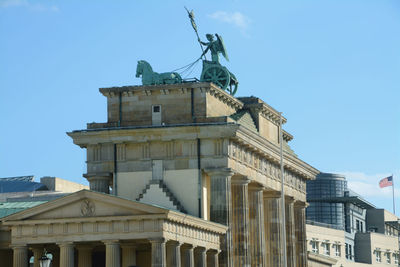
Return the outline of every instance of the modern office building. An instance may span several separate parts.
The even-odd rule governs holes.
[[[381,264],[386,264],[397,266],[399,254],[398,232],[399,228],[398,218],[389,212],[382,209],[378,209],[373,205],[354,192],[348,189],[345,177],[337,174],[324,173],[320,173],[315,180],[307,182],[307,198],[309,205],[306,210],[307,222],[307,238],[309,255],[311,255],[311,260],[317,256],[328,257],[337,261],[332,266],[378,266]],[[321,264],[314,265],[317,266],[330,266]]]

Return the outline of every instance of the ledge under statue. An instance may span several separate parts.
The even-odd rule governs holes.
[[[144,60],[139,60],[137,65],[136,74],[137,78],[142,78],[142,84],[145,85],[170,84],[182,83],[190,80],[192,83],[193,79],[188,79],[186,80],[181,76],[190,74],[197,63],[202,59],[202,70],[199,82],[212,82],[224,90],[228,91],[232,96],[236,93],[238,85],[238,81],[235,76],[224,66],[219,63],[219,54],[222,54],[225,59],[229,61],[227,53],[222,37],[215,33],[215,40],[213,34],[206,34],[207,42],[202,42],[199,37],[196,24],[194,20],[194,16],[193,11],[188,12],[192,26],[197,36],[198,41],[202,50],[202,54],[196,61],[176,70],[172,72],[159,73],[154,72],[150,64]],[[210,52],[211,56],[211,60],[207,60],[206,53]],[[195,80],[199,81],[196,77]]]

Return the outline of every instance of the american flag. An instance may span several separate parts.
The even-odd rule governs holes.
[[[390,176],[385,178],[381,180],[380,180],[379,184],[380,188],[388,187],[389,186],[393,186],[393,176]]]

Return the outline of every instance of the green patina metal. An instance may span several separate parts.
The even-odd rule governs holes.
[[[202,55],[203,57],[209,50],[211,53],[211,61],[203,60],[203,66],[200,81],[205,82],[212,82],[220,87],[224,90],[227,90],[231,95],[235,95],[238,86],[238,82],[234,74],[231,73],[226,67],[221,65],[219,61],[219,54],[222,54],[227,61],[229,60],[225,46],[223,40],[221,36],[215,33],[216,39],[215,41],[212,34],[206,34],[207,42],[199,42],[203,45],[207,47],[204,51]]]
[[[169,84],[181,83],[182,81],[181,75],[175,72],[158,73],[153,71],[151,65],[147,62],[144,60],[139,60],[137,65],[136,72],[136,76],[137,78],[142,77],[142,84],[145,85]]]
[[[201,55],[197,60],[190,64],[177,70],[185,69],[181,73],[185,72],[194,66],[199,60],[203,58],[202,62],[203,64],[200,79],[201,82],[212,82],[224,90],[228,91],[231,95],[235,95],[238,85],[238,81],[235,76],[224,66],[220,64],[219,57],[220,53],[228,62],[229,60],[227,53],[222,37],[215,33],[216,40],[213,34],[206,34],[207,42],[203,42],[201,41],[198,33],[197,26],[194,20],[194,12],[186,9],[191,22],[191,24],[195,32],[202,51]],[[149,63],[143,60],[139,60],[137,66],[136,73],[136,77],[141,77],[143,86],[144,85],[169,84],[182,83],[183,81],[180,74],[176,72],[158,73],[154,72]],[[206,53],[211,52],[211,60],[207,60]]]

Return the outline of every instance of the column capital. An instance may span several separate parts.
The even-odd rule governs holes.
[[[150,243],[166,243],[167,240],[165,238],[161,237],[159,238],[152,238],[148,239]]]
[[[74,243],[72,242],[58,242],[60,243],[55,243],[60,247],[74,247]]]
[[[230,176],[230,177],[234,175],[234,173],[231,168],[208,168],[204,170],[208,175],[213,176]]]
[[[27,244],[13,244],[9,245],[10,248],[14,250],[23,249],[28,249],[28,248]]]
[[[266,190],[268,191],[264,191],[263,196],[264,199],[276,199],[281,197],[281,193],[280,191]]]
[[[294,197],[290,196],[285,196],[285,202],[288,204],[293,204],[295,201]]]
[[[95,179],[97,180],[101,179],[108,180],[112,178],[112,173],[108,172],[96,172],[92,173],[89,173],[83,174],[83,177],[87,178],[90,182],[91,179]]]
[[[105,245],[109,245],[120,244],[120,240],[106,240],[102,241]]]
[[[267,188],[263,185],[258,183],[252,183],[254,182],[250,183],[249,184],[248,186],[249,190],[258,192],[263,191]]]
[[[301,208],[305,208],[309,206],[310,205],[306,202],[301,201],[297,200],[294,202],[295,207]]]
[[[235,177],[231,179],[232,186],[233,185],[247,185],[252,181],[246,176],[233,176]]]

